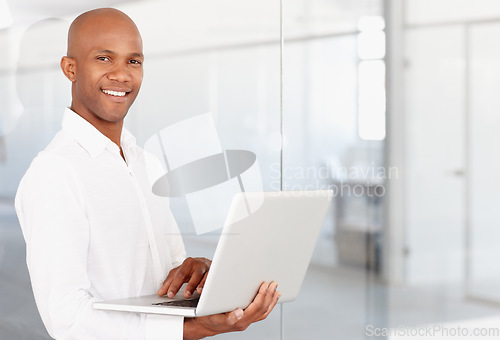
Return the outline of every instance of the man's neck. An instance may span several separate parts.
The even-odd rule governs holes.
[[[77,111],[72,105],[70,109],[79,115],[96,128],[100,132],[107,137],[121,149],[121,135],[123,127],[123,120],[116,122],[112,122],[106,121],[101,119],[96,116],[86,112],[79,112],[80,110]]]
[[[113,123],[105,122],[105,124],[101,124],[97,126],[91,122],[90,123],[104,135],[107,137],[120,148],[121,148],[121,136],[123,125],[123,121],[122,121],[118,123]]]

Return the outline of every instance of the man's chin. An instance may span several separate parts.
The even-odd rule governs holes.
[[[121,107],[117,108],[116,106],[112,107],[106,108],[105,109],[102,116],[107,121],[111,123],[118,123],[122,121],[126,116],[128,112],[129,108],[129,106],[125,107]]]

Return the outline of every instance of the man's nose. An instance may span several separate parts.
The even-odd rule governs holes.
[[[129,65],[125,64],[118,63],[113,66],[112,70],[108,73],[108,79],[117,81],[122,82],[130,81],[131,80],[131,76],[128,67],[128,66]]]

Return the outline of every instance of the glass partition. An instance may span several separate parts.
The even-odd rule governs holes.
[[[133,18],[143,35],[145,58],[142,90],[126,119],[126,126],[137,138],[138,144],[160,157],[166,173],[188,164],[222,155],[226,171],[233,151],[255,156],[255,165],[239,183],[228,171],[226,182],[171,199],[170,205],[181,230],[189,256],[213,256],[226,206],[218,203],[228,198],[217,192],[218,188],[231,193],[242,190],[332,190],[334,195],[298,299],[277,309],[265,320],[240,333],[220,335],[219,339],[398,339],[434,325],[453,333],[458,327],[494,331],[500,296],[496,293],[498,248],[494,214],[497,201],[495,113],[499,50],[493,42],[500,33],[500,8],[496,1],[406,0],[335,0],[265,1],[197,0],[177,1],[155,0],[119,2],[108,0],[98,5],[117,6]],[[30,8],[5,2],[12,10],[12,20],[0,16],[0,49],[5,53],[0,70],[0,338],[49,339],[36,309],[26,268],[24,242],[12,204],[18,183],[34,156],[45,147],[59,128],[63,110],[71,101],[70,85],[59,69],[59,59],[65,52],[66,29],[76,15],[89,8],[62,6],[56,11],[58,0]]]
[[[295,303],[284,305],[285,339],[302,339],[306,338],[325,339],[335,337],[346,339],[366,339],[365,326],[370,323],[379,327],[384,315],[384,292],[374,293],[381,263],[381,239],[384,231],[383,214],[385,177],[383,156],[385,131],[385,114],[384,59],[385,47],[382,1],[307,1],[285,1],[283,10],[284,34],[283,67],[283,190],[333,189],[334,202],[326,219],[300,295]],[[309,310],[314,317],[304,317],[304,310]],[[373,40],[369,35],[373,32],[381,38]],[[372,314],[371,308],[377,308],[376,314]]]
[[[384,179],[379,170],[383,166],[384,110],[383,65],[384,43],[381,1],[277,1],[234,2],[229,0],[191,1],[156,1],[125,2],[118,6],[135,20],[143,36],[145,57],[143,87],[126,120],[126,126],[137,138],[137,143],[164,159],[166,169],[220,152],[245,150],[255,154],[258,161],[257,177],[263,191],[328,189],[335,190],[335,201],[328,214],[300,295],[296,302],[285,305],[281,316],[279,308],[265,321],[242,333],[225,335],[219,338],[274,339],[284,336],[288,339],[302,339],[306,337],[330,338],[332,334],[351,339],[364,338],[364,325],[367,319],[367,301],[373,300],[366,279],[376,277],[380,264],[380,237],[383,231],[381,211]],[[17,8],[12,26],[0,32],[0,45],[9,54],[0,74],[2,120],[0,142],[0,194],[2,198],[0,269],[2,273],[2,305],[0,331],[1,336],[49,338],[39,319],[29,286],[29,280],[24,261],[24,244],[13,209],[13,198],[19,181],[34,156],[45,147],[59,127],[64,108],[70,104],[70,85],[59,70],[58,63],[65,50],[65,37],[70,21],[85,8],[64,7],[48,16],[49,8],[37,14]],[[171,198],[171,207],[183,234],[189,255],[211,257],[217,243],[218,231],[199,234],[196,228],[195,209],[202,216],[210,216],[210,207],[194,206],[192,197]],[[168,132],[175,128],[180,137],[193,142],[194,159],[172,155]],[[215,140],[211,147],[190,138],[189,132],[198,131],[194,122],[200,119],[213,122],[211,135]],[[21,295],[19,287],[25,287],[23,303],[12,313],[14,301],[8,297]],[[374,28],[379,38],[373,43],[368,35]]]

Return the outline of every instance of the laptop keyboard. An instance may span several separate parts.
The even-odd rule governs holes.
[[[199,297],[194,299],[184,300],[179,300],[167,301],[159,303],[154,303],[151,305],[162,306],[167,306],[186,307],[196,307],[199,301]]]

